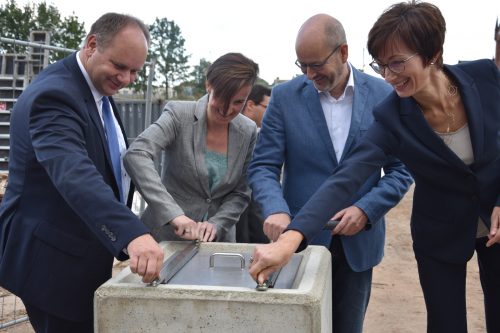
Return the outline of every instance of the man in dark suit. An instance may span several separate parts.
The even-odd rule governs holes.
[[[106,98],[132,82],[146,60],[149,41],[148,29],[140,20],[130,16],[108,13],[95,22],[80,51],[46,68],[19,98],[12,112],[10,135],[9,184],[0,207],[0,285],[19,296],[25,304],[30,321],[37,332],[93,332],[93,295],[98,286],[111,277],[113,257],[123,260],[130,256],[131,271],[142,276],[144,282],[150,282],[158,275],[163,259],[163,252],[144,226],[125,204],[130,205],[132,196],[130,181],[122,170],[119,152],[126,150],[126,137],[112,98]],[[110,151],[117,151],[118,161],[114,172]],[[107,146],[113,139],[116,146]],[[109,115],[107,123],[105,113]]]

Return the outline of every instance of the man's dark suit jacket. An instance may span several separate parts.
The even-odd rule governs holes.
[[[445,262],[463,263],[472,257],[475,247],[476,232],[480,216],[489,228],[493,206],[500,206],[500,72],[491,60],[480,60],[444,67],[445,72],[457,83],[467,117],[474,157],[474,162],[467,167],[446,145],[428,124],[415,100],[411,98],[399,98],[395,92],[390,95],[374,109],[374,114],[376,121],[368,130],[365,136],[351,156],[344,162],[314,195],[288,227],[304,233],[306,239],[310,239],[334,213],[343,208],[350,197],[365,179],[385,161],[387,155],[392,155],[400,159],[410,171],[415,181],[411,228],[415,251]]]
[[[70,320],[78,321],[91,318],[93,309],[93,294],[97,287],[111,277],[113,257],[127,259],[122,251],[130,241],[149,231],[127,207],[118,201],[117,185],[112,172],[111,162],[101,121],[93,96],[74,54],[46,68],[19,98],[12,112],[10,134],[9,184],[0,208],[0,285],[17,295],[24,301],[54,315]]]

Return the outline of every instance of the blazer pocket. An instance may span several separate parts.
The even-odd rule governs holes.
[[[47,223],[42,222],[37,227],[34,232],[34,236],[45,243],[59,250],[60,251],[76,257],[82,257],[88,252],[89,242],[80,238],[76,237],[65,232],[57,229],[53,227]]]

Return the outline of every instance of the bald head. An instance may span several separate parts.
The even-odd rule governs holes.
[[[300,28],[297,37],[295,46],[297,51],[300,49],[305,49],[322,47],[326,47],[330,49],[341,43],[346,43],[346,37],[344,29],[342,25],[338,20],[331,16],[326,14],[317,14],[306,20]]]

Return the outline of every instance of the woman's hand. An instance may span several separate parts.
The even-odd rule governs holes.
[[[194,240],[198,239],[198,223],[184,215],[181,215],[171,220],[171,224],[173,225],[176,235],[184,239],[189,240]]]
[[[287,264],[299,246],[303,239],[302,234],[294,230],[289,230],[281,235],[276,242],[263,245],[257,245],[254,250],[249,271],[249,272],[252,277],[258,284],[262,284],[268,279],[270,274]]]
[[[491,226],[490,231],[488,235],[489,240],[486,244],[487,248],[495,244],[496,243],[500,243],[500,207],[496,206],[493,210],[491,217]]]
[[[197,223],[198,227],[198,237],[197,237],[200,241],[207,242],[211,242],[216,238],[217,234],[217,230],[215,225],[207,221],[203,221],[205,222],[199,222]]]

